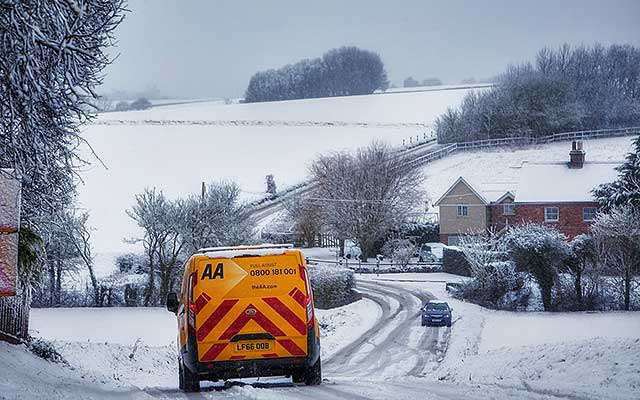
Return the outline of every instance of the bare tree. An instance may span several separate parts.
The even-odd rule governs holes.
[[[577,305],[579,310],[584,310],[583,296],[584,292],[583,287],[583,276],[589,272],[593,273],[597,271],[598,257],[593,235],[582,234],[577,236],[570,242],[571,254],[566,263],[566,268],[574,279],[574,287]]]
[[[180,273],[181,261],[200,248],[209,246],[230,245],[245,243],[253,236],[252,221],[245,206],[238,201],[239,189],[235,183],[221,182],[208,185],[202,196],[192,196],[186,199],[168,200],[162,192],[155,189],[147,189],[136,197],[136,203],[127,213],[144,231],[144,236],[132,240],[143,244],[149,267],[149,278],[144,297],[144,305],[164,303],[167,294],[174,289]]]
[[[186,250],[192,252],[204,247],[245,244],[253,238],[254,221],[246,204],[240,202],[240,187],[234,182],[223,181],[211,183],[207,186],[203,196],[192,196],[181,202],[185,212],[181,233],[186,243]]]
[[[144,296],[144,305],[146,306],[158,303],[159,298],[156,293],[156,277],[158,266],[158,260],[161,249],[171,232],[170,225],[166,224],[169,217],[169,202],[161,191],[157,192],[155,189],[147,189],[142,193],[135,196],[136,203],[131,210],[126,210],[129,217],[136,221],[140,227],[144,230],[144,234],[143,238],[131,239],[136,242],[142,242],[149,264],[149,278],[147,287]]]
[[[424,179],[417,169],[407,169],[405,159],[386,145],[376,142],[358,150],[354,154],[344,153],[336,153],[320,157],[312,164],[311,171],[312,176],[317,185],[316,197],[310,199],[321,203],[327,224],[336,236],[355,240],[361,248],[364,260],[374,255],[391,229],[402,226],[416,211],[422,203],[423,191],[421,185]]]
[[[309,195],[296,196],[285,204],[288,215],[294,220],[294,230],[297,236],[303,238],[306,247],[313,247],[315,243],[315,238],[321,231],[323,224],[323,214],[319,203],[309,200],[308,197],[314,197],[313,192]]]
[[[102,306],[100,288],[99,283],[94,270],[92,249],[91,244],[91,237],[92,231],[88,224],[89,213],[81,211],[75,208],[70,208],[59,214],[56,214],[56,218],[52,223],[62,234],[64,239],[73,247],[75,255],[87,269],[94,294],[93,295],[94,305],[98,306]]]
[[[605,271],[620,278],[625,309],[629,311],[632,287],[635,278],[640,272],[640,212],[629,206],[615,206],[607,213],[598,214],[592,226],[592,230],[601,259],[604,263]]]

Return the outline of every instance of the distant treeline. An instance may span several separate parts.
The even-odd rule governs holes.
[[[326,52],[321,58],[305,59],[294,64],[290,64],[278,69],[272,69],[256,73],[252,76],[245,94],[245,102],[258,102],[338,96],[371,94],[378,89],[385,90],[388,86],[386,71],[379,55],[373,52],[353,47],[342,47]]]
[[[601,45],[573,47],[566,44],[555,50],[545,48],[538,53],[535,62],[512,66],[499,78],[496,86],[489,90],[469,93],[458,108],[450,109],[436,120],[436,130],[439,142],[444,143],[521,136],[537,137],[560,132],[579,130],[620,127],[640,124],[640,49],[629,45],[613,45],[607,48]]]

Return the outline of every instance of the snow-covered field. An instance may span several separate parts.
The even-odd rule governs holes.
[[[225,179],[235,180],[241,187],[246,201],[264,196],[266,174],[274,174],[278,187],[283,188],[306,180],[309,163],[319,154],[331,151],[350,150],[377,140],[401,147],[403,141],[429,134],[432,121],[450,106],[457,105],[470,89],[328,98],[264,103],[224,105],[217,101],[158,107],[142,111],[100,113],[95,123],[86,127],[83,134],[105,165],[106,170],[85,147],[85,158],[94,161],[80,174],[84,182],[78,187],[80,204],[91,212],[90,223],[95,230],[92,237],[95,253],[126,252],[136,247],[123,243],[123,239],[141,235],[139,229],[124,212],[133,205],[134,195],[149,187],[157,187],[171,198],[199,192],[202,182]]]
[[[183,121],[187,124],[197,121],[206,121],[232,124],[236,121],[249,121],[280,124],[282,122],[307,122],[328,124],[333,123],[384,125],[395,124],[429,124],[449,106],[458,104],[470,86],[444,87],[430,91],[322,98],[259,103],[235,104],[230,106],[222,105],[218,102],[185,104],[168,107],[158,107],[143,111],[134,111],[107,113],[101,115],[97,123],[117,123],[121,121],[164,121],[168,123]]]

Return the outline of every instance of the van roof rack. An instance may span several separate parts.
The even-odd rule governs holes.
[[[258,245],[249,245],[237,246],[215,247],[200,248],[196,253],[220,252],[225,251],[250,250],[256,250],[279,249],[289,249],[294,247],[293,244],[262,244]]]

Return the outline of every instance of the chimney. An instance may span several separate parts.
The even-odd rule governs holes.
[[[575,169],[579,169],[583,167],[585,160],[585,153],[583,149],[583,141],[572,141],[572,149],[570,152],[570,160],[569,165],[568,163],[569,168]]]

